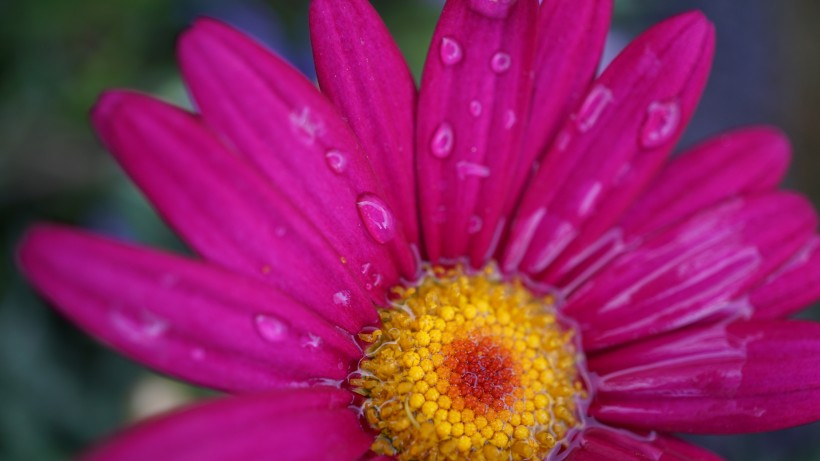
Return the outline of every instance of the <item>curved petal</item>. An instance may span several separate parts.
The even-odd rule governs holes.
[[[39,226],[29,231],[19,248],[19,264],[30,281],[66,316],[100,340],[128,356],[159,371],[208,387],[235,392],[255,391],[303,384],[312,380],[344,379],[350,366],[361,357],[360,350],[348,335],[289,297],[261,282],[192,260],[114,242],[79,231],[55,226]]]
[[[339,253],[328,244],[320,231],[258,173],[228,150],[189,113],[140,94],[119,91],[105,93],[93,110],[92,118],[98,133],[136,184],[141,188],[164,218],[191,247],[205,258],[241,273],[264,280],[324,314],[327,318],[354,333],[359,331],[363,325],[374,324],[378,319],[358,270],[354,273],[341,262]]]
[[[602,427],[591,427],[580,434],[567,458],[568,461],[602,461],[607,460],[630,461],[720,461],[722,458],[706,450],[689,444],[675,438],[656,434],[644,436],[621,430],[610,429]]]
[[[82,457],[82,461],[134,461],[157,460],[192,461],[224,461],[282,459],[297,461],[354,461],[369,448],[373,438],[363,432],[354,412],[347,407],[352,401],[352,394],[338,389],[317,388],[284,391],[225,398],[204,403],[146,421],[116,436]]]
[[[416,275],[416,260],[405,239],[404,234],[367,159],[360,151],[356,137],[332,105],[308,80],[289,65],[240,33],[221,23],[211,20],[200,20],[180,38],[178,54],[185,81],[202,113],[203,122],[220,133],[236,147],[237,153],[254,165],[318,228],[323,230],[326,239],[338,250],[366,286],[376,293],[375,302],[385,303],[386,288],[397,284],[401,275],[411,278]]]
[[[820,299],[820,236],[815,235],[789,262],[749,294],[749,302],[754,307],[753,318],[768,319],[788,316],[806,307]]]
[[[310,32],[318,79],[322,92],[337,106],[356,134],[378,178],[384,181],[386,197],[401,224],[410,243],[418,244],[418,221],[415,188],[415,168],[413,164],[416,90],[412,75],[399,50],[377,13],[367,0],[312,0],[310,6]]]
[[[497,241],[501,210],[507,205],[511,178],[522,139],[525,117],[528,113],[532,84],[532,69],[535,43],[533,39],[537,16],[538,1],[497,2],[489,0],[448,0],[434,34],[423,75],[419,98],[416,145],[421,217],[428,260],[434,263],[469,256],[474,266],[482,266]]]
[[[580,324],[586,350],[596,350],[667,331],[709,318],[751,314],[744,303],[731,302],[788,260],[812,235],[817,224],[817,217],[810,203],[799,195],[780,192],[753,198],[731,200],[697,215],[650,238],[639,247],[620,256],[588,282],[571,297],[564,310]]]
[[[820,324],[813,322],[785,321],[750,321],[700,328],[692,328],[593,357],[589,361],[590,370],[599,377],[594,381],[597,392],[590,413],[599,420],[611,424],[665,431],[718,434],[769,431],[806,423],[820,418],[820,369],[817,365],[820,354]]]
[[[577,1],[573,0],[544,0],[539,8],[534,71],[534,84],[529,117],[524,135],[523,151],[517,164],[515,185],[512,189],[513,197],[517,199],[524,181],[533,170],[533,163],[539,160],[546,152],[562,123],[587,92],[598,68],[609,27],[613,6],[612,0]]]
[[[585,248],[612,226],[663,164],[693,112],[705,84],[714,48],[713,26],[698,12],[679,16],[658,24],[640,36],[622,52],[597,80],[583,102],[561,131],[533,181],[525,192],[504,253],[502,268],[508,272],[519,270],[532,275],[544,272],[563,251],[569,257]],[[540,282],[553,283],[555,276],[549,272],[536,277]]]

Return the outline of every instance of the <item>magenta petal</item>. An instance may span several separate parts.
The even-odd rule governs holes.
[[[148,420],[115,436],[83,457],[82,461],[230,461],[278,459],[292,461],[355,461],[369,448],[373,438],[363,432],[355,414],[348,407],[352,401],[352,395],[345,391],[327,388],[315,388],[283,391],[226,398],[211,401]]]
[[[350,0],[342,2],[333,0],[313,0],[310,6],[310,32],[319,83],[323,92],[340,110],[362,144],[363,149],[378,177],[386,181],[385,193],[404,230],[409,242],[418,243],[418,222],[415,189],[415,168],[413,163],[416,90],[413,78],[398,48],[374,8],[365,0]]]
[[[303,383],[319,379],[344,379],[350,365],[360,358],[360,351],[349,336],[302,305],[266,284],[200,262],[114,242],[79,231],[55,226],[39,226],[29,231],[19,249],[20,265],[32,284],[73,321],[105,343],[137,361],[190,382],[232,392],[255,391]]]
[[[583,333],[584,346],[589,350],[595,350],[667,331],[712,317],[748,314],[744,303],[731,303],[745,290],[752,287],[785,262],[811,237],[818,220],[811,205],[801,196],[780,192],[753,198],[731,200],[699,214],[648,239],[639,247],[620,256],[573,295],[564,310],[577,321]]]
[[[740,433],[775,430],[814,421],[820,418],[820,369],[816,366],[820,353],[820,324],[813,322],[783,321],[755,321],[712,326],[700,329],[692,328],[593,357],[589,362],[590,369],[597,377],[595,384],[597,391],[591,410],[592,416],[606,423],[664,431],[703,433]]]
[[[580,434],[567,458],[568,461],[603,461],[607,460],[628,461],[720,461],[722,458],[708,451],[672,437],[655,434],[643,436],[622,430],[610,429],[602,427],[591,427]]]
[[[652,232],[688,216],[699,210],[734,196],[770,190],[779,184],[786,172],[790,158],[789,140],[780,132],[767,126],[743,129],[718,136],[673,159],[656,178],[651,186],[624,217],[621,224],[625,237]]]
[[[538,15],[536,53],[534,67],[535,74],[532,101],[522,154],[517,166],[514,193],[518,194],[523,182],[532,170],[533,163],[545,154],[558,129],[585,94],[598,68],[612,13],[612,0],[579,1],[575,0],[547,0],[542,2]]]
[[[561,131],[522,200],[503,259],[503,270],[509,271],[519,270],[536,275],[549,267],[563,251],[566,259],[583,250],[610,228],[648,183],[665,160],[692,114],[706,81],[714,46],[714,27],[699,13],[688,13],[663,22],[644,33],[622,52],[595,83],[584,100]],[[555,276],[548,273],[536,278],[551,284]]]
[[[768,319],[787,316],[804,308],[820,299],[820,236],[814,236],[801,250],[797,252],[789,262],[749,294],[749,302],[754,307],[753,318]]]
[[[317,229],[261,175],[223,146],[193,115],[143,95],[126,92],[110,92],[103,95],[93,111],[93,122],[98,132],[128,173],[153,203],[163,217],[192,248],[207,259],[244,274],[263,279],[325,315],[330,320],[356,334],[364,324],[373,324],[377,319],[359,270],[352,273]]]
[[[237,153],[254,165],[318,228],[323,230],[325,238],[338,250],[365,285],[378,294],[376,302],[384,302],[385,288],[397,284],[400,276],[412,277],[416,275],[416,260],[391,207],[384,200],[385,194],[365,156],[361,153],[356,137],[331,103],[303,76],[285,62],[234,29],[212,20],[199,20],[180,40],[178,53],[185,80],[201,112],[204,123],[221,133],[236,147]],[[363,212],[362,201],[369,203]]]
[[[510,179],[516,163],[531,95],[535,28],[538,4],[536,0],[501,3],[461,0],[451,0],[446,3],[432,41],[423,76],[419,99],[416,142],[420,208],[428,260],[434,263],[469,256],[474,266],[481,266],[493,249],[503,222],[499,214],[511,199]]]

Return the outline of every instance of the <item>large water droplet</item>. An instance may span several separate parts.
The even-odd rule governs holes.
[[[487,178],[490,174],[490,170],[487,166],[467,161],[459,161],[456,165],[457,176],[462,180],[472,177]]]
[[[669,140],[677,132],[681,119],[681,110],[678,101],[668,101],[666,102],[654,102],[649,105],[646,116],[641,129],[640,136],[640,143],[645,148],[651,148],[659,146]]]
[[[474,100],[470,102],[470,107],[469,105],[470,113],[475,117],[479,117],[481,114],[483,110],[482,104],[477,100]]]
[[[491,68],[495,73],[500,74],[508,71],[511,66],[512,62],[512,58],[508,53],[502,52],[498,52],[493,55],[490,64]]]
[[[445,158],[450,155],[454,146],[454,134],[452,126],[446,122],[442,122],[433,135],[430,147],[433,155],[439,158]]]
[[[365,193],[359,196],[356,203],[358,208],[359,215],[369,234],[378,242],[383,244],[388,242],[394,238],[396,233],[397,228],[394,216],[386,202],[380,198],[372,194]]]
[[[270,315],[264,314],[257,314],[253,319],[255,329],[264,340],[271,342],[279,342],[284,341],[287,337],[287,326],[280,320]]]
[[[613,95],[611,90],[604,86],[599,84],[594,87],[588,94],[576,116],[575,120],[578,130],[583,133],[591,129],[596,123],[606,108],[613,100]]]
[[[455,39],[448,37],[444,37],[441,42],[440,47],[440,56],[442,63],[448,66],[455,65],[463,59],[463,51],[461,46]]]
[[[333,172],[337,174],[341,174],[345,172],[347,167],[348,161],[348,156],[341,151],[334,149],[328,151],[325,155],[326,162],[328,166]]]
[[[499,19],[507,17],[511,8],[517,0],[469,0],[469,7],[478,13],[490,18]]]
[[[313,144],[317,138],[325,134],[325,128],[323,122],[317,117],[309,107],[303,107],[299,110],[295,111],[290,114],[290,120],[292,129],[303,142],[307,144]]]
[[[333,295],[333,303],[337,305],[346,307],[350,305],[351,299],[351,294],[349,290],[344,290],[338,292]]]

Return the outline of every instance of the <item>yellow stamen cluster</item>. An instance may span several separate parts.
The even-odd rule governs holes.
[[[382,328],[359,336],[370,345],[355,378],[350,381],[355,390],[364,396],[363,415],[367,422],[379,434],[372,448],[376,453],[394,456],[399,460],[520,460],[543,459],[579,421],[576,402],[586,395],[578,374],[572,332],[564,330],[557,321],[552,300],[548,297],[536,298],[517,281],[505,282],[490,268],[476,275],[465,275],[462,269],[432,268],[416,287],[395,289],[396,299],[394,308],[381,310]]]

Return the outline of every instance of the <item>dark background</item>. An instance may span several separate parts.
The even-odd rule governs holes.
[[[174,63],[174,39],[196,15],[213,15],[244,29],[278,51],[312,77],[306,15],[307,1],[194,1],[138,0],[118,3],[99,0],[0,0],[0,243],[4,247],[0,264],[0,460],[62,460],[114,429],[151,412],[196,398],[205,393],[152,374],[99,346],[52,312],[22,281],[13,264],[14,247],[23,229],[35,221],[48,220],[70,223],[160,247],[182,249],[178,241],[166,229],[96,141],[87,123],[87,111],[101,90],[112,87],[136,88],[185,105],[186,97]],[[787,186],[807,194],[820,204],[820,3],[813,0],[764,1],[708,0],[692,1],[618,0],[610,48],[612,53],[645,27],[678,11],[701,8],[717,26],[718,44],[714,70],[703,101],[682,145],[735,126],[760,123],[777,125],[791,136],[796,152]],[[820,460],[819,424],[784,431],[750,436],[695,438],[732,460]],[[375,1],[418,76],[441,3],[436,1]],[[818,318],[815,309],[804,315]]]

